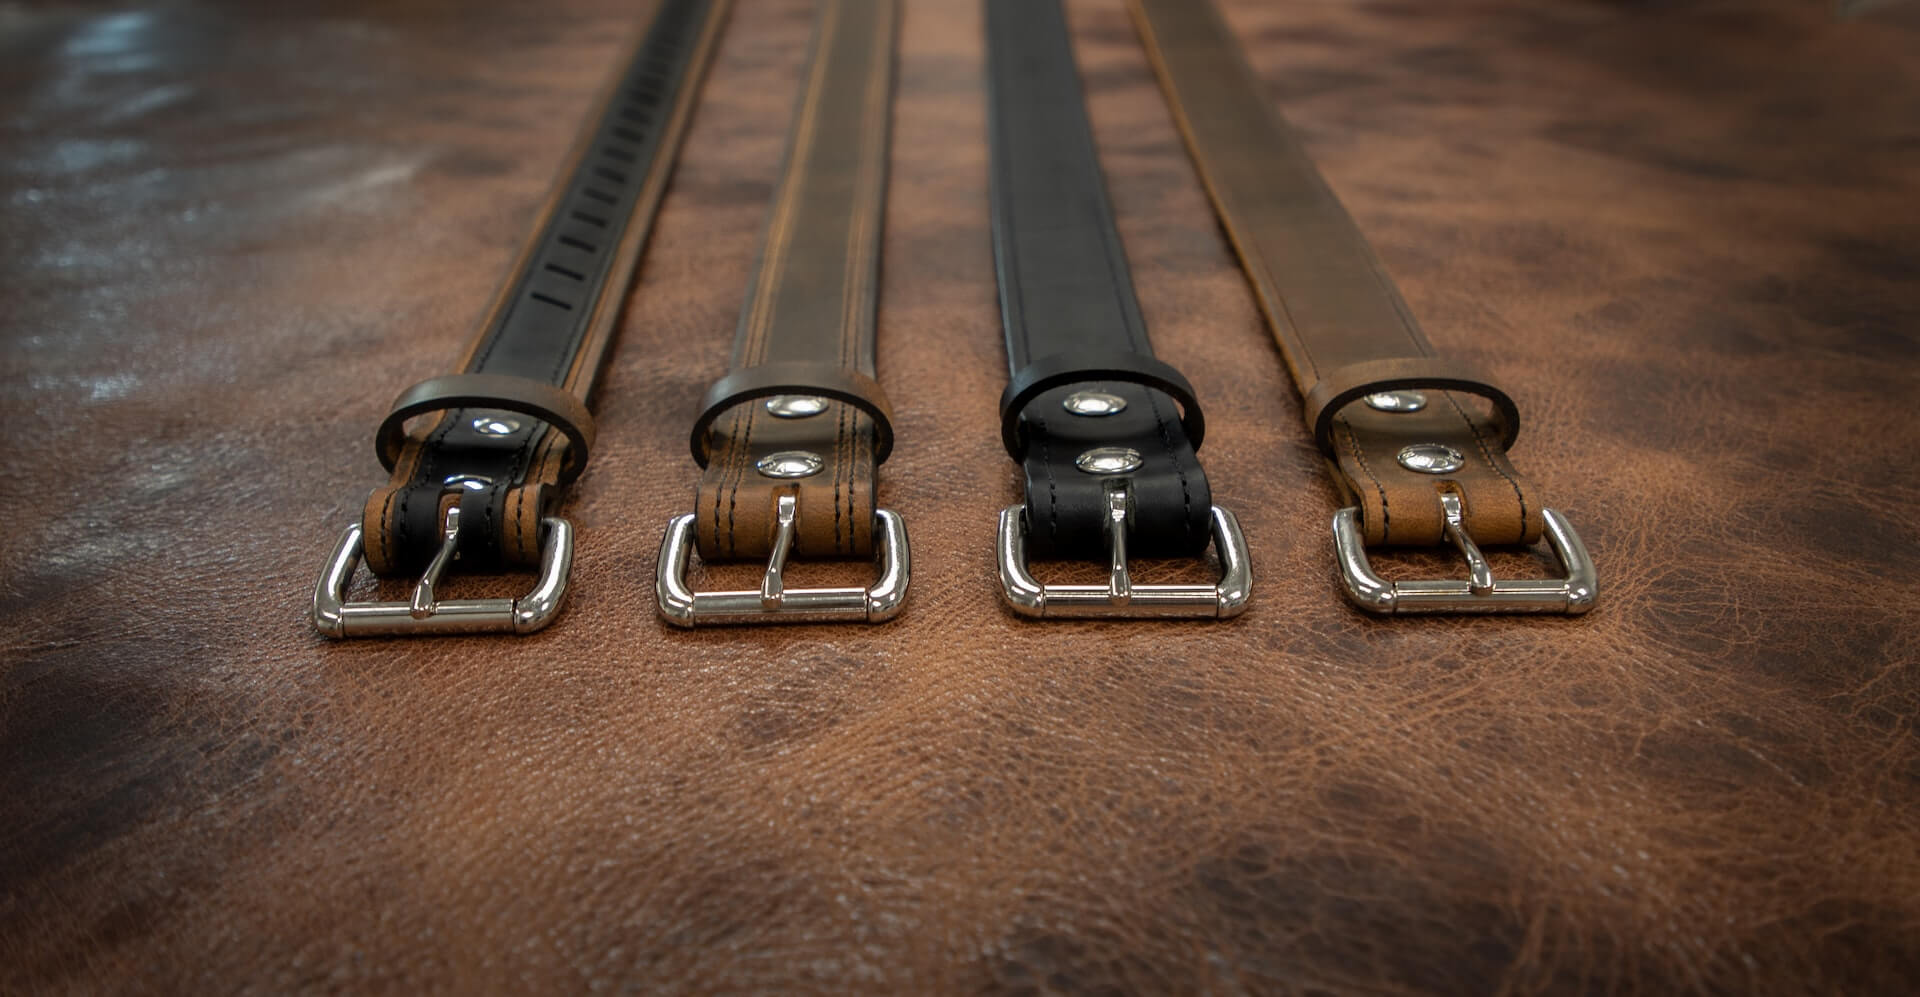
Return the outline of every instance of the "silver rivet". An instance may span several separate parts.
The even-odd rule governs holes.
[[[521,422],[510,418],[491,416],[483,416],[473,420],[471,424],[474,431],[483,435],[501,437],[510,435],[521,428]]]
[[[444,478],[444,486],[459,487],[474,491],[484,490],[493,483],[491,478],[479,475],[465,474],[457,474]]]
[[[1423,392],[1411,390],[1379,392],[1365,396],[1364,401],[1371,408],[1381,411],[1403,413],[1418,412],[1426,407],[1427,399]]]
[[[1099,475],[1128,473],[1142,467],[1143,459],[1139,452],[1126,447],[1099,447],[1084,452],[1075,459],[1076,467],[1082,472]]]
[[[824,412],[829,404],[828,399],[819,396],[799,395],[778,395],[768,399],[765,405],[766,410],[775,417],[785,419],[796,419],[814,416]]]
[[[1072,414],[1088,417],[1102,417],[1121,413],[1127,406],[1126,398],[1113,394],[1097,391],[1080,391],[1067,396],[1062,403],[1064,409]]]
[[[1429,474],[1445,474],[1464,468],[1465,460],[1461,453],[1450,447],[1438,444],[1417,444],[1402,449],[1397,456],[1398,462],[1408,470]]]
[[[785,479],[804,478],[820,472],[824,466],[824,461],[816,454],[805,451],[783,451],[770,454],[760,459],[755,467],[762,476]]]

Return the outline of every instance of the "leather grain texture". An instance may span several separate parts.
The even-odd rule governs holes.
[[[1227,19],[1435,343],[1513,391],[1528,420],[1513,456],[1587,539],[1607,588],[1583,619],[1366,619],[1337,595],[1326,518],[1335,500],[1275,350],[1199,186],[1119,0],[1070,3],[1103,165],[1154,346],[1208,401],[1207,474],[1246,528],[1258,584],[1250,612],[1227,625],[1023,624],[997,605],[994,514],[1021,494],[996,432],[1005,363],[993,295],[977,7],[937,0],[904,3],[878,337],[900,437],[881,496],[913,529],[914,596],[890,625],[678,632],[655,619],[650,584],[662,525],[687,505],[686,418],[722,370],[776,179],[812,12],[801,0],[739,0],[596,402],[596,455],[559,510],[579,527],[570,607],[533,637],[330,643],[311,632],[306,604],[321,558],[377,480],[368,434],[395,393],[456,355],[521,241],[631,13],[623,1],[177,3],[0,6],[0,418],[9,429],[0,588],[0,990],[24,992],[749,990],[1902,993],[1920,976],[1920,584],[1915,583],[1920,325],[1920,17],[1907,7],[1835,24],[1822,3],[1226,3]],[[867,566],[805,563],[790,584],[865,583]],[[529,579],[457,577],[448,594],[513,591]],[[1406,572],[1463,572],[1444,556],[1387,558]]]

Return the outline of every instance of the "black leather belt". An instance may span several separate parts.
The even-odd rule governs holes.
[[[377,453],[393,477],[368,499],[362,520],[346,529],[316,587],[312,618],[327,636],[474,632],[531,632],[548,624],[561,609],[572,557],[572,527],[552,512],[561,490],[584,470],[595,427],[586,406],[619,324],[623,304],[692,112],[696,91],[726,17],[730,0],[658,0],[626,63],[604,90],[527,245],[489,311],[456,374],[430,379],[403,392],[376,434]],[[435,587],[454,560],[470,571],[539,567],[535,589],[516,599],[439,599]],[[411,602],[347,602],[345,590],[362,559],[378,576],[417,575]],[[436,413],[432,423],[409,434],[407,420]]]
[[[771,211],[763,256],[742,311],[728,373],[708,391],[690,438],[694,460],[704,469],[693,512],[670,520],[658,562],[655,593],[662,617],[677,625],[765,622],[886,621],[898,613],[909,583],[909,547],[901,516],[876,506],[877,468],[893,447],[889,405],[875,377],[875,310],[886,179],[896,0],[825,0],[818,13],[805,84],[797,103],[783,177]],[[793,557],[879,557],[878,578],[867,588],[787,588],[784,578],[787,559]],[[685,575],[696,544],[703,560],[766,559],[767,567],[758,591],[692,591]]]
[[[1035,617],[1231,617],[1244,609],[1251,584],[1244,541],[1234,515],[1214,504],[1196,453],[1204,431],[1203,413],[1191,386],[1179,372],[1153,356],[1110,209],[1059,0],[989,0],[986,8],[993,238],[1011,378],[1001,401],[1002,441],[1025,473],[1025,503],[1004,510],[999,525],[999,564],[1004,593],[1016,612]],[[1211,538],[1224,571],[1218,585],[1132,585],[1128,556],[1201,556]],[[1101,560],[1111,566],[1107,585],[1041,585],[1027,571],[1028,552],[1044,558]]]
[[[1535,612],[1584,613],[1596,600],[1596,575],[1585,548],[1565,518],[1541,504],[1505,457],[1520,428],[1518,408],[1508,395],[1479,374],[1436,354],[1359,230],[1266,97],[1225,24],[1205,0],[1131,0],[1134,19],[1193,159],[1306,404],[1306,421],[1350,503],[1332,521],[1344,590],[1357,606],[1376,613]],[[1468,563],[1468,578],[1386,582],[1369,565],[1364,545],[1430,545],[1452,543]],[[1478,543],[1532,543],[1544,535],[1562,565],[1563,579],[1495,579]]]

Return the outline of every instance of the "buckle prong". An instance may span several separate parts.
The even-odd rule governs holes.
[[[1444,531],[1466,560],[1469,570],[1469,591],[1476,596],[1485,596],[1493,593],[1494,581],[1490,564],[1465,529],[1462,503],[1456,493],[1446,492],[1439,495],[1445,522]]]
[[[1367,612],[1385,615],[1454,613],[1551,613],[1578,615],[1591,610],[1597,597],[1597,574],[1587,550],[1567,519],[1554,509],[1541,509],[1545,538],[1565,574],[1565,578],[1495,579],[1485,558],[1464,527],[1462,503],[1455,493],[1440,494],[1446,538],[1466,557],[1468,579],[1427,579],[1387,582],[1374,571],[1366,555],[1357,506],[1344,508],[1335,514],[1332,526],[1343,587],[1351,602]]]
[[[663,537],[656,573],[656,597],[660,614],[671,624],[686,627],[711,624],[827,622],[886,622],[899,613],[910,578],[909,546],[903,518],[888,509],[875,511],[875,547],[880,563],[878,579],[868,588],[835,587],[787,589],[783,574],[795,542],[798,500],[790,493],[776,498],[776,528],[768,563],[757,591],[694,592],[685,581],[692,554],[695,517],[689,513],[672,518]]]
[[[436,601],[435,588],[447,566],[451,563],[456,553],[460,526],[460,508],[457,502],[448,507],[444,520],[443,531],[443,543],[430,561],[413,590],[410,607],[410,614],[414,619],[423,620],[433,615]]]
[[[1107,490],[1108,510],[1106,529],[1110,554],[1110,574],[1108,590],[1108,602],[1114,606],[1125,606],[1131,603],[1132,589],[1128,565],[1127,536],[1126,526],[1129,515],[1128,505],[1130,493],[1124,481],[1113,482]]]
[[[1027,525],[1022,504],[1010,505],[999,515],[998,556],[1003,592],[1012,609],[1023,616],[1038,618],[1229,618],[1244,612],[1250,595],[1251,575],[1244,537],[1234,514],[1216,505],[1210,508],[1212,543],[1221,564],[1221,580],[1215,585],[1136,585],[1131,582],[1128,561],[1127,526],[1132,498],[1125,482],[1121,480],[1108,490],[1106,529],[1109,553],[1110,575],[1105,585],[1043,585],[1034,579],[1027,566]]]
[[[778,496],[776,506],[776,532],[760,591],[761,607],[770,612],[777,612],[784,602],[784,569],[792,548],[797,512],[797,500],[791,493]]]

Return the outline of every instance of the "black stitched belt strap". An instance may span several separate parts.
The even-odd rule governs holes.
[[[1130,0],[1134,20],[1204,184],[1306,404],[1306,420],[1351,504],[1335,520],[1336,539],[1349,594],[1365,608],[1382,611],[1583,611],[1593,599],[1592,571],[1577,537],[1559,514],[1542,507],[1505,456],[1519,429],[1519,408],[1505,392],[1462,364],[1438,357],[1355,224],[1265,96],[1223,20],[1206,0]],[[1360,544],[1423,545],[1452,542],[1470,563],[1469,580],[1388,584],[1370,575]],[[1475,543],[1529,543],[1545,532],[1568,571],[1567,580],[1495,581]]]
[[[1114,615],[1140,615],[1124,578],[1125,555],[1190,556],[1202,553],[1217,532],[1209,485],[1195,454],[1205,425],[1195,392],[1182,375],[1153,356],[1105,189],[1064,17],[1058,0],[988,0],[986,7],[993,242],[1011,377],[1001,401],[1002,440],[1025,474],[1025,502],[1011,539],[1045,558],[1111,561],[1115,571],[1113,590],[1098,606]],[[1003,516],[1002,573],[1014,606],[1038,616],[1042,594],[1022,599],[1024,559],[1007,551],[1009,526]]]
[[[822,0],[781,178],[770,214],[763,253],[742,310],[728,373],[710,388],[694,425],[689,445],[702,471],[693,513],[670,523],[659,567],[660,609],[670,621],[681,624],[891,618],[905,590],[906,543],[899,517],[876,507],[877,468],[893,446],[890,406],[875,376],[875,311],[886,180],[897,0]],[[878,552],[883,577],[873,590],[786,590],[781,579],[786,556],[868,557]],[[693,593],[684,582],[689,537],[704,559],[768,559],[768,578],[759,593]]]
[[[655,0],[625,62],[602,92],[543,210],[533,236],[494,299],[456,374],[430,379],[402,392],[376,437],[378,455],[393,477],[367,500],[362,523],[364,561],[378,575],[427,575],[424,591],[455,556],[467,571],[530,566],[551,558],[544,525],[561,488],[584,470],[595,428],[586,406],[618,328],[622,308],[691,113],[698,83],[723,25],[730,0]],[[438,623],[413,629],[483,629],[454,626],[458,606]],[[322,619],[323,630],[342,629]],[[414,616],[434,615],[424,606]]]
[[[1037,557],[1105,560],[1108,474],[1087,473],[1082,454],[1105,450],[1115,454],[1105,466],[1128,468],[1134,499],[1129,539],[1136,556],[1198,555],[1208,545],[1210,489],[1170,386],[1192,399],[1192,392],[1172,369],[1154,359],[1110,207],[1059,0],[988,0],[987,31],[993,237],[1011,383],[1002,401],[1003,436],[1025,472],[1029,544]],[[1198,424],[1198,407],[1189,407],[1190,423]],[[1026,390],[1041,377],[1046,391]]]

